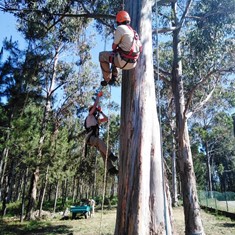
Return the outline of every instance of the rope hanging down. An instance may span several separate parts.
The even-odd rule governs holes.
[[[110,87],[109,98],[108,111],[108,115],[107,132],[107,139],[106,143],[107,147],[106,152],[104,165],[104,169],[103,186],[102,196],[101,207],[101,217],[100,221],[99,234],[101,235],[103,216],[104,204],[105,190],[106,186],[107,172],[107,161],[108,157],[109,143],[109,136],[110,122],[109,117],[110,119],[110,106],[111,100],[110,102],[111,92],[111,85]],[[106,28],[104,43],[104,51],[106,51],[107,39],[107,30]],[[103,78],[101,74],[101,78],[103,81]]]
[[[110,128],[110,115],[111,99],[111,85],[110,87],[109,95],[108,112],[108,116],[107,133],[107,139],[106,144],[107,146],[105,158],[104,169],[103,186],[102,196],[101,209],[101,216],[99,232],[100,235],[102,234],[101,231],[102,227],[103,215],[104,204],[105,194],[106,185],[107,175],[107,164],[109,148]]]

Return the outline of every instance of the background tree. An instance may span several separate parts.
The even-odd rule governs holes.
[[[234,19],[231,14],[226,16],[224,8],[222,12],[220,2],[200,1],[194,6],[191,1],[173,1],[168,5],[160,7],[158,12],[166,12],[160,16],[161,26],[169,25],[169,28],[159,28],[158,32],[172,32],[172,57],[166,62],[160,64],[160,78],[167,82],[171,81],[171,89],[173,94],[175,106],[177,131],[177,135],[179,159],[179,167],[181,178],[181,182],[183,197],[186,226],[186,234],[201,231],[203,232],[200,216],[198,212],[199,206],[197,196],[192,157],[187,122],[189,117],[203,106],[211,97],[215,87],[222,76],[226,72],[229,74],[232,70],[231,63],[223,59],[227,57],[232,59],[233,50],[231,46],[232,40],[230,40],[231,35],[227,25],[232,23]],[[213,19],[214,15],[220,16],[220,21]],[[207,27],[201,27],[200,22],[206,23]],[[209,36],[210,40],[206,39],[205,35]],[[214,9],[213,14],[210,14],[212,8]],[[203,5],[205,8],[198,8]],[[222,23],[224,27],[220,27]],[[197,43],[200,43],[199,48]]]

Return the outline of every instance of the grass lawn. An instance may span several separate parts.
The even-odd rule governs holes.
[[[42,222],[36,221],[20,223],[18,221],[6,220],[0,221],[0,234],[3,235],[50,235],[54,234],[59,235],[107,235],[115,234],[114,233],[116,214],[116,210],[105,210],[103,214],[99,211],[92,217],[87,219],[78,219],[72,220],[70,219],[66,220],[54,219],[50,221],[44,221]],[[235,221],[231,221],[229,218],[216,216],[210,214],[202,211],[202,217],[205,231],[207,235],[229,235],[235,234]],[[184,235],[184,221],[183,210],[182,206],[177,208],[173,209],[174,214],[175,226],[179,235]]]
[[[203,219],[203,224],[206,235],[234,235],[235,233],[235,221],[233,221],[229,218],[222,216],[216,216],[209,213],[204,212],[206,211],[201,211],[202,221]],[[184,222],[183,207],[173,208],[174,215],[175,225],[178,235],[184,235]]]

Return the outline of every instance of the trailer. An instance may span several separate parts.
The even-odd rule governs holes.
[[[90,215],[91,218],[91,207],[87,205],[83,205],[85,206],[72,206],[70,207],[70,211],[72,214],[72,219],[75,219],[77,215],[78,213],[80,217],[83,216],[84,216],[86,220]]]

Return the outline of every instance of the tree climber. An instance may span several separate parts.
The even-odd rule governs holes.
[[[142,46],[137,33],[131,28],[130,23],[131,19],[129,15],[126,11],[119,11],[116,16],[116,21],[118,26],[114,34],[114,40],[112,46],[112,51],[103,51],[99,53],[99,60],[104,80],[101,83],[102,86],[106,86],[107,84],[112,85],[114,84],[117,78],[118,74],[118,70],[117,68],[125,70],[129,70],[135,68],[139,55],[142,50]],[[110,63],[112,64],[111,69],[110,68]]]
[[[85,139],[87,144],[96,147],[100,152],[105,164],[107,151],[107,147],[104,141],[99,138],[99,125],[104,122],[108,122],[108,117],[104,114],[99,106],[97,106],[99,102],[99,97],[100,97],[104,94],[101,92],[99,92],[94,103],[90,108],[89,106],[89,115],[86,117],[84,125],[86,129],[86,137]],[[118,171],[113,163],[114,162],[118,159],[110,150],[108,150],[107,165],[107,169],[109,174],[112,175],[118,174]],[[103,118],[99,118],[100,114],[104,117]]]

